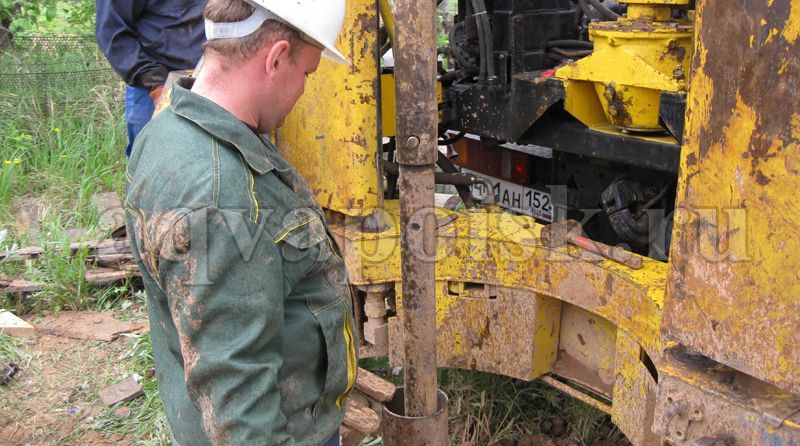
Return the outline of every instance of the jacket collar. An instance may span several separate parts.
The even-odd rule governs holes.
[[[251,168],[260,175],[276,168],[277,163],[280,167],[276,169],[280,171],[286,168],[274,145],[266,137],[257,135],[244,123],[223,108],[211,101],[190,91],[194,79],[188,78],[181,78],[174,83],[170,98],[170,107],[173,112],[193,122],[218,139],[227,142],[237,149]]]

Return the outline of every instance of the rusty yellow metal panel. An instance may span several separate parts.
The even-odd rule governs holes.
[[[657,394],[656,413],[653,430],[675,446],[695,446],[703,439],[728,437],[726,444],[754,446],[797,446],[800,442],[800,396],[782,391],[775,386],[704,358],[699,358],[679,347],[667,351],[659,365],[659,382]]]
[[[367,0],[349,0],[347,4],[347,11],[343,28],[337,46],[352,63],[352,67],[343,67],[323,58],[318,70],[307,80],[305,92],[277,135],[278,146],[284,156],[307,180],[317,199],[323,207],[351,216],[369,215],[381,204],[383,196],[378,168],[380,140],[378,133],[378,23],[376,2]]]
[[[636,446],[649,446],[653,434],[648,434],[653,412],[652,390],[655,382],[642,361],[643,357],[657,357],[663,350],[660,309],[665,293],[667,266],[663,263],[645,258],[642,270],[634,270],[607,260],[599,259],[573,247],[548,248],[540,240],[542,226],[530,217],[474,210],[455,212],[437,208],[438,227],[436,261],[437,295],[438,365],[481,370],[530,380],[548,371],[570,379],[614,401],[615,412],[604,403],[584,397],[620,417],[630,417],[619,423],[631,438],[644,440]],[[379,233],[361,232],[358,225],[334,225],[332,229],[342,248],[352,283],[361,287],[373,284],[394,283],[398,312],[402,312],[402,297],[396,285],[400,279],[399,213],[396,200],[386,201],[380,220],[386,224]],[[396,318],[389,318],[390,357],[394,363],[402,363],[402,329]],[[580,359],[569,363],[556,349],[564,349]]]
[[[800,393],[800,235],[800,204],[796,196],[800,183],[800,49],[798,26],[800,22],[800,0],[753,0],[745,7],[733,1],[698,1],[698,29],[687,115],[686,140],[683,148],[670,267],[669,292],[664,311],[665,335],[715,360],[791,392]]]
[[[612,420],[633,444],[639,446],[662,446],[661,438],[652,432],[651,427],[653,423],[656,403],[656,380],[646,366],[641,347],[632,337],[622,330],[618,330],[616,338],[616,354],[614,370],[615,376],[613,391]]]
[[[450,222],[438,228],[436,263],[437,281],[471,282],[530,291],[571,303],[601,316],[613,324],[626,330],[653,356],[662,349],[660,338],[661,322],[660,307],[663,302],[666,283],[666,264],[645,258],[643,269],[634,270],[613,262],[585,256],[583,251],[573,247],[547,248],[540,241],[541,225],[530,217],[479,211],[453,212],[437,209],[440,220]],[[346,225],[332,228],[338,235],[352,283],[358,286],[400,281],[399,213],[396,201],[387,201],[382,219],[386,226],[383,231],[375,233],[360,232]]]
[[[580,384],[611,400],[614,377],[616,338],[617,328],[608,321],[589,311],[570,304],[563,304],[561,316],[561,329],[559,337],[559,349],[557,361],[553,366],[553,372]]]
[[[439,281],[436,287],[437,311],[437,362],[439,366],[478,370],[529,380],[534,379],[548,372],[556,358],[558,344],[561,301],[528,291],[471,283]],[[392,364],[403,364],[403,333],[399,320],[402,316],[403,302],[400,284],[396,288],[396,297],[398,316],[390,319],[390,347],[389,354]]]

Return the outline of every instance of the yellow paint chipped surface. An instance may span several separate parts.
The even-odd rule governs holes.
[[[780,29],[776,28],[772,28],[769,33],[765,41],[765,44],[771,42],[781,31]]]
[[[718,28],[703,30],[704,12],[713,7],[715,20],[730,20],[723,11],[734,6],[726,3],[701,8],[698,20],[700,28],[687,114],[686,144],[683,149],[677,203],[680,218],[676,218],[670,264],[670,292],[665,303],[664,324],[669,336],[723,363],[788,390],[800,392],[800,332],[796,329],[800,322],[800,282],[797,272],[800,267],[800,239],[797,235],[800,207],[795,197],[800,185],[800,151],[797,147],[799,130],[797,86],[800,81],[796,64],[797,54],[771,30],[767,40],[750,50],[749,36],[731,37],[725,47],[717,44]],[[781,73],[776,89],[758,90],[747,82],[743,66],[748,72]],[[754,12],[765,14],[764,4],[749,9],[747,20],[766,25],[766,19],[753,16]],[[800,16],[799,2],[792,2],[791,22]],[[721,59],[736,65],[729,67],[720,64]],[[712,39],[713,44],[705,45],[705,39]],[[740,59],[731,61],[731,53]]]
[[[582,250],[563,248],[550,249],[538,244],[538,238],[542,227],[532,218],[472,211],[446,214],[457,215],[456,221],[439,229],[436,270],[438,280],[482,283],[530,291],[569,302],[602,316],[616,325],[623,326],[651,353],[660,350],[660,317],[659,308],[662,304],[666,283],[666,265],[661,262],[645,259],[645,267],[640,270],[633,270],[610,261],[580,260]],[[400,256],[398,228],[393,222],[398,222],[396,202],[387,202],[387,215],[385,219],[390,225],[382,233],[363,233],[349,232],[340,227],[331,228],[344,236],[344,252],[352,283],[359,284],[397,282],[400,278]],[[457,308],[454,303],[444,301],[437,308],[437,317],[441,320]]]
[[[306,82],[305,91],[277,135],[277,145],[283,155],[301,174],[308,182],[316,198],[323,207],[351,216],[361,216],[370,214],[381,205],[382,194],[377,167],[377,155],[379,146],[378,121],[377,34],[377,4],[366,0],[349,0],[343,28],[336,45],[352,63],[351,68],[336,64],[323,58],[318,69]]]
[[[631,337],[628,333],[621,330],[617,333],[614,396],[612,408],[612,419],[625,433],[627,437],[634,445],[653,445],[661,443],[649,428],[653,423],[653,414],[655,406],[655,399],[656,383],[641,360],[640,347]]]
[[[791,8],[789,16],[783,27],[783,37],[790,43],[795,43],[800,35],[800,1],[793,0],[790,2]]]

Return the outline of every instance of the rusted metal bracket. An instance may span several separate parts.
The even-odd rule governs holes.
[[[686,401],[674,401],[669,397],[667,403],[668,405],[662,420],[663,426],[663,430],[673,435],[677,440],[685,440],[688,434],[690,425],[694,422],[698,422],[702,421],[704,416],[702,407],[692,405],[691,408]]]

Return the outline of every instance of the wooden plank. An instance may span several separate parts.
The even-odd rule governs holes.
[[[131,252],[130,243],[125,237],[124,239],[106,239],[94,242],[74,244],[69,247],[74,251],[88,247],[98,253],[108,254],[117,253],[127,253]]]
[[[133,376],[121,382],[103,389],[99,393],[101,399],[105,405],[110,407],[118,403],[131,401],[143,395],[143,390],[139,384]]]
[[[35,337],[35,328],[15,315],[6,310],[0,309],[0,333],[15,337]]]
[[[125,214],[121,199],[115,192],[97,193],[92,198],[92,202],[96,207],[99,215],[98,228],[103,231],[110,231],[115,229],[121,225],[125,225]]]
[[[63,311],[59,313],[47,316],[38,324],[38,331],[43,334],[89,340],[112,341],[122,333],[139,332],[145,329],[145,324],[139,321],[119,321],[111,313],[90,311],[77,312],[73,311]]]
[[[126,253],[124,254],[108,254],[98,255],[94,256],[92,260],[96,262],[101,265],[110,266],[134,260],[134,257],[132,253]]]
[[[44,252],[44,248],[32,246],[34,247],[28,247],[22,248],[16,251],[10,252],[4,252],[0,253],[0,261],[23,261],[37,259],[41,258]]]
[[[343,424],[348,427],[368,435],[376,433],[380,428],[381,420],[377,413],[370,408],[355,400],[348,399]]]
[[[379,402],[385,403],[391,400],[395,394],[396,388],[392,383],[362,368],[359,368],[355,387],[360,391],[369,397]]]
[[[106,239],[97,241],[79,242],[71,243],[68,248],[73,256],[79,251],[88,249],[87,256],[89,260],[99,260],[104,257],[111,258],[115,256],[120,258],[129,259],[133,259],[130,243],[126,238],[120,239]],[[18,261],[39,260],[43,258],[45,251],[44,247],[30,246],[11,252],[0,253],[0,261]]]
[[[44,285],[22,279],[0,279],[0,294],[27,293],[31,293],[41,291],[45,289]]]
[[[108,268],[104,267],[88,269],[84,277],[87,282],[93,283],[99,285],[107,285],[127,279],[142,276],[137,266],[131,259],[120,257],[120,263],[115,262],[113,268]],[[32,293],[44,290],[47,287],[43,284],[32,282],[22,278],[4,279],[0,278],[0,294],[12,294],[19,293],[23,294]]]
[[[138,270],[123,269],[123,270],[107,268],[95,268],[97,269],[88,270],[85,275],[85,280],[88,282],[100,285],[106,285],[140,275]]]

